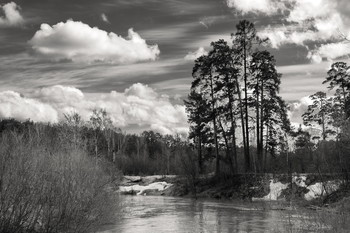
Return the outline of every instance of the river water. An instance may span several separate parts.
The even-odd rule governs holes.
[[[120,196],[122,205],[121,203],[115,222],[104,226],[99,233],[159,233],[174,232],[178,233],[187,232],[224,232],[296,232],[292,229],[298,229],[298,232],[305,232],[301,229],[300,214],[295,210],[271,210],[270,204],[264,203],[246,203],[229,201],[203,200],[198,200],[187,198],[181,198],[157,196]]]

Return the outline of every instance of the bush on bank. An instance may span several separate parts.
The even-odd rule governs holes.
[[[106,174],[101,165],[102,163],[100,159],[89,156],[84,149],[83,144],[77,145],[70,140],[70,136],[64,128],[59,129],[45,126],[39,127],[28,126],[20,131],[16,130],[6,130],[1,132],[0,137],[0,232],[4,233],[25,232],[63,232],[67,233],[74,232],[91,232],[105,220],[109,218],[113,208],[111,196],[106,187],[110,182],[111,176]]]

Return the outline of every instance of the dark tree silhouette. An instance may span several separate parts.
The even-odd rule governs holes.
[[[248,71],[249,63],[249,58],[253,51],[253,46],[260,45],[263,41],[257,36],[257,32],[255,28],[254,24],[246,20],[241,20],[236,26],[236,32],[231,34],[233,41],[233,46],[238,59],[240,60],[242,65],[241,70],[241,75],[243,80],[244,100],[244,115],[245,119],[242,121],[243,135],[243,139],[245,159],[245,168],[247,171],[251,170],[250,165],[250,155],[249,126],[248,91],[248,84],[250,76]]]
[[[207,141],[206,137],[208,128],[207,127],[204,119],[208,118],[207,112],[206,110],[210,107],[207,102],[203,98],[203,97],[199,92],[198,94],[193,88],[188,96],[188,99],[184,101],[188,115],[188,121],[190,125],[189,139],[193,139],[197,147],[198,153],[198,162],[199,172],[202,173],[203,171],[203,161],[202,144]]]
[[[270,120],[263,114],[269,109],[263,109],[269,106],[269,108],[278,106],[282,107],[278,101],[269,103],[277,105],[275,106],[271,106],[265,102],[270,99],[276,99],[279,91],[279,89],[281,74],[278,73],[276,69],[276,62],[273,56],[267,51],[257,51],[252,54],[252,58],[250,64],[250,71],[252,75],[252,78],[249,83],[249,88],[253,90],[252,101],[249,103],[255,108],[256,118],[255,120],[256,124],[256,138],[257,150],[258,170],[261,171],[263,170],[263,151],[264,139],[263,134],[265,121]],[[270,114],[266,116],[269,116],[273,117]]]

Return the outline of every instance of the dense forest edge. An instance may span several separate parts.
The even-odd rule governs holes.
[[[211,51],[195,60],[192,74],[193,81],[185,103],[190,129],[187,139],[180,135],[162,135],[153,131],[145,131],[140,134],[129,134],[114,126],[112,121],[105,109],[93,109],[89,120],[85,122],[77,112],[67,113],[59,124],[36,123],[29,120],[23,122],[13,119],[1,119],[0,124],[0,232],[94,232],[98,226],[113,219],[113,210],[119,206],[114,191],[125,175],[136,176],[163,175],[165,180],[176,185],[164,195],[241,199],[251,201],[253,197],[262,197],[268,193],[270,179],[277,179],[291,185],[283,195],[287,201],[306,205],[301,198],[306,189],[293,186],[292,179],[295,174],[307,174],[307,182],[312,183],[338,180],[340,184],[337,190],[307,204],[314,206],[329,206],[349,216],[350,192],[349,177],[350,159],[350,67],[344,62],[334,62],[325,76],[324,85],[328,85],[330,95],[320,91],[310,96],[312,103],[303,115],[303,124],[296,128],[292,126],[288,116],[289,107],[279,94],[282,74],[278,73],[274,56],[266,49],[269,43],[268,39],[259,38],[253,23],[243,20],[237,26],[231,42],[221,40],[211,43]],[[166,175],[177,175],[176,178],[166,178]]]

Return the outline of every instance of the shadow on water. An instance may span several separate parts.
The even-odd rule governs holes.
[[[300,214],[293,210],[283,211],[266,208],[267,203],[246,203],[229,201],[211,200],[196,200],[188,198],[180,198],[157,196],[120,196],[121,202],[123,203],[118,211],[115,223],[104,226],[99,233],[112,233],[116,232],[120,233],[157,232],[285,232],[298,227],[298,232],[302,232],[299,219]]]

